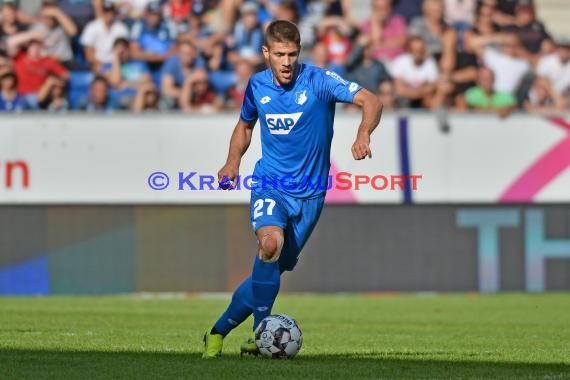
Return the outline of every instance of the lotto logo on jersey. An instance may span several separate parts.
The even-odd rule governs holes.
[[[299,113],[285,114],[266,114],[266,120],[268,128],[271,134],[286,135],[293,129],[301,116],[303,112],[297,112]]]
[[[326,75],[331,77],[338,81],[344,85],[348,85],[349,82],[342,78],[341,76],[334,72],[329,70],[328,69],[325,73]]]

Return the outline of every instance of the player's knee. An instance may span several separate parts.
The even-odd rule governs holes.
[[[262,237],[260,244],[260,250],[259,254],[262,261],[267,262],[274,262],[279,259],[284,242],[283,235],[277,231],[273,231],[266,234]]]

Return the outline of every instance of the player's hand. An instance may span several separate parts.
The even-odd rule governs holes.
[[[224,190],[230,190],[235,189],[237,184],[236,180],[239,173],[238,167],[234,165],[226,163],[218,172],[218,182],[220,187]]]
[[[358,135],[356,140],[353,145],[351,151],[352,149],[353,158],[356,160],[361,160],[367,157],[372,158],[372,155],[370,147],[370,136],[367,134],[361,134],[363,135]]]

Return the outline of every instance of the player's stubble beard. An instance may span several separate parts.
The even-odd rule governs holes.
[[[266,64],[271,68],[274,83],[280,86],[287,86],[294,82],[298,73],[299,65],[298,58],[300,54],[300,48],[297,46],[297,54],[295,58],[291,58],[291,61],[289,65],[285,65],[276,58],[271,55],[271,48],[267,51],[266,60]],[[278,46],[273,46],[275,50],[282,51],[282,48],[286,53],[291,43],[287,42],[285,43],[276,43]]]
[[[288,72],[285,72],[286,68],[282,64],[280,68],[275,68],[270,62],[269,64],[272,71],[274,81],[277,85],[284,86],[291,85],[289,84],[293,83],[298,73],[299,64],[296,62],[289,66]]]

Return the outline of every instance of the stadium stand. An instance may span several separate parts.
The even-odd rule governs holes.
[[[553,83],[552,77],[570,78],[570,42],[565,38],[568,10],[565,0],[382,0],[355,1],[339,0],[152,0],[136,1],[84,0],[71,4],[66,0],[48,0],[20,3],[16,0],[2,0],[0,10],[0,79],[0,112],[85,110],[89,108],[91,82],[99,77],[102,91],[107,91],[105,111],[134,110],[136,94],[150,91],[157,99],[155,110],[180,110],[190,112],[215,112],[220,107],[180,107],[183,88],[192,89],[200,83],[183,85],[201,66],[207,69],[210,89],[215,93],[215,103],[224,105],[224,109],[235,109],[236,98],[231,96],[237,80],[236,67],[245,60],[259,70],[264,68],[260,45],[260,33],[270,20],[278,18],[296,22],[302,31],[303,51],[300,60],[337,71],[351,80],[369,79],[365,85],[384,99],[391,108],[445,109],[457,112],[472,110],[494,112],[506,117],[511,111],[542,112],[563,111],[569,109],[570,83]],[[10,91],[15,72],[19,90],[28,87],[26,71],[14,70],[28,45],[40,41],[43,55],[59,61],[71,73],[65,86],[66,107],[50,107],[54,72],[44,72],[42,102],[38,102],[35,95]],[[493,82],[489,90],[475,91],[481,79],[481,67],[490,68]],[[186,63],[172,62],[186,43],[193,47],[193,57]],[[517,107],[497,107],[493,97],[504,99],[514,95]],[[177,74],[174,84],[164,84],[164,69],[166,65]],[[128,40],[128,52],[121,53],[113,47],[119,37]],[[23,106],[13,107],[13,96],[24,97]],[[435,62],[428,76],[423,61]],[[519,69],[511,71],[501,70],[506,62]],[[424,41],[425,49],[416,43],[417,37]],[[471,99],[467,102],[465,94],[471,89]],[[73,51],[71,60],[65,49]]]

